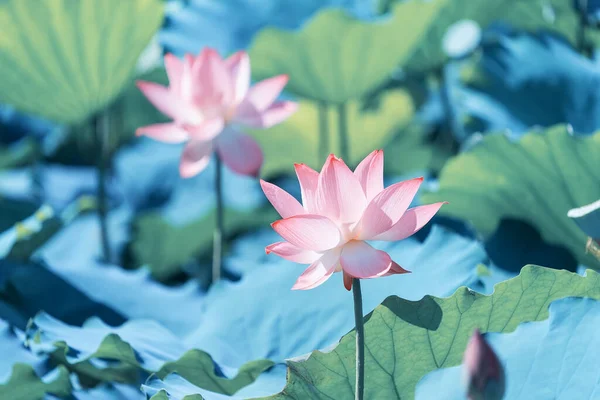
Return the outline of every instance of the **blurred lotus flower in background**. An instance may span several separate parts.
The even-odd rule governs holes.
[[[292,289],[305,290],[315,288],[324,282],[335,272],[343,271],[345,288],[350,290],[353,278],[365,279],[409,272],[393,261],[386,252],[377,250],[364,241],[369,240],[396,241],[407,238],[422,228],[438,211],[444,202],[408,209],[421,184],[423,177],[400,182],[384,189],[383,182],[383,150],[376,150],[367,156],[352,172],[343,161],[332,154],[328,158],[320,174],[303,164],[295,165],[301,188],[302,204],[285,191],[274,185],[261,180],[261,185],[268,199],[283,219],[272,223],[274,230],[286,240],[266,246],[266,253],[274,253],[293,262],[311,264],[299,278]]]
[[[505,390],[505,381],[504,370],[495,353],[489,344],[485,340],[478,329],[476,329],[470,339],[464,354],[463,361],[463,377],[467,391],[467,396],[469,400],[502,400]]]
[[[283,121],[296,111],[297,103],[289,101],[275,101],[288,81],[286,74],[266,79],[250,87],[250,60],[245,52],[237,52],[224,61],[214,49],[206,48],[197,57],[187,54],[183,61],[170,54],[165,55],[165,63],[169,80],[169,87],[150,82],[138,81],[138,86],[143,93],[162,113],[172,118],[174,122],[149,125],[138,129],[137,134],[168,143],[187,142],[182,154],[179,173],[184,177],[191,177],[205,169],[214,150],[226,165],[235,172],[245,175],[257,175],[264,159],[260,147],[252,137],[239,131],[240,125],[252,128],[268,128]]]

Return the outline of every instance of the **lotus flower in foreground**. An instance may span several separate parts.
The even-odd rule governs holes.
[[[286,240],[267,246],[266,251],[298,263],[310,265],[299,278],[292,289],[312,289],[323,283],[335,272],[343,271],[344,285],[350,291],[353,277],[364,279],[408,272],[390,258],[386,252],[373,248],[366,240],[395,241],[407,238],[422,228],[438,211],[444,202],[408,208],[424,178],[412,179],[394,184],[384,189],[383,176],[383,150],[377,150],[368,155],[353,173],[340,158],[330,155],[320,173],[303,164],[296,164],[295,168],[301,187],[302,204],[281,188],[261,180],[261,185],[266,196],[283,219],[274,222],[271,227]]]
[[[201,172],[207,165],[214,150],[230,169],[243,175],[257,175],[264,159],[260,147],[253,138],[239,131],[238,127],[267,128],[279,123],[289,117],[297,108],[296,103],[288,101],[275,101],[288,81],[287,75],[280,75],[261,81],[250,88],[250,61],[247,53],[240,51],[223,60],[215,50],[206,47],[197,57],[187,54],[183,61],[170,54],[165,55],[165,64],[169,80],[169,87],[150,82],[138,81],[137,86],[159,111],[172,118],[174,122],[149,125],[138,129],[136,135],[144,135],[163,142],[174,143],[187,142],[181,158],[180,172],[183,177],[191,177]]]

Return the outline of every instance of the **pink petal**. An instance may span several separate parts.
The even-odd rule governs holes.
[[[250,60],[248,54],[244,51],[238,51],[225,60],[225,65],[229,72],[234,88],[234,100],[236,104],[240,103],[246,95],[250,86],[250,74],[251,76]]]
[[[180,162],[180,175],[185,178],[188,178],[196,175],[206,168],[210,160],[213,149],[212,142],[210,141],[204,141],[190,140],[184,148]]]
[[[184,66],[182,61],[172,54],[165,54],[164,60],[165,66],[169,81],[169,87],[171,91],[175,94],[180,94],[180,90],[182,81],[183,73]]]
[[[196,59],[190,54],[185,54],[184,59],[182,63],[183,67],[179,89],[179,93],[183,99],[187,101],[192,102],[192,98],[193,88],[194,83],[192,77],[192,68]]]
[[[263,163],[263,154],[259,145],[251,136],[244,134],[232,129],[226,129],[222,134],[217,137],[216,141],[217,151],[219,156],[227,167],[239,174],[250,176],[257,176]]]
[[[366,208],[359,224],[358,238],[362,240],[373,240],[374,237],[390,229],[393,225],[397,223],[408,208],[419,188],[424,178],[416,178],[410,180],[399,182],[385,189],[380,193],[370,202]]]
[[[297,215],[301,215],[306,213],[301,204],[292,196],[287,192],[277,186],[267,182],[261,179],[260,182],[262,189],[269,201],[281,216],[283,219]]]
[[[182,143],[189,139],[188,133],[183,129],[173,123],[163,123],[159,124],[155,124],[141,127],[136,130],[136,135],[139,136],[144,135],[156,140],[168,143]]]
[[[193,90],[192,94],[195,102],[202,107],[221,107],[227,105],[233,98],[233,83],[227,67],[216,50],[209,48],[205,48],[194,62],[192,69]]]
[[[223,118],[219,117],[204,119],[201,123],[193,125],[184,125],[185,129],[189,132],[191,138],[197,140],[206,141],[214,139],[218,135],[224,130],[225,124]]]
[[[181,121],[193,120],[196,116],[192,108],[166,87],[156,83],[141,81],[137,81],[137,86],[151,103],[162,113],[176,120]]]
[[[259,82],[251,87],[248,92],[246,97],[240,106],[244,107],[251,104],[252,108],[260,112],[265,110],[271,106],[277,98],[287,83],[289,79],[288,75],[279,75]]]
[[[341,159],[336,158],[332,153],[328,158],[320,174],[317,189],[316,204],[319,210],[325,215],[335,221],[342,222],[355,222],[359,220],[367,204],[365,195],[357,178]]]
[[[322,254],[313,251],[307,250],[302,249],[287,242],[278,242],[265,247],[266,254],[273,253],[287,260],[302,264],[309,264],[314,262],[322,256]]]
[[[392,263],[390,256],[386,252],[375,249],[365,242],[353,240],[344,245],[340,258],[340,262],[343,269],[345,271],[353,277],[365,279],[379,277],[385,275],[390,270]]]
[[[319,177],[319,173],[304,164],[294,164],[295,169],[301,189],[301,193],[302,203],[305,209],[310,213],[316,214],[317,210],[315,202],[316,198],[316,193]]]
[[[392,260],[392,264],[388,272],[384,275],[382,276],[389,276],[398,274],[402,274],[411,273],[411,271],[406,270],[403,268],[398,264],[393,261]]]
[[[284,101],[280,102],[276,102],[264,111],[259,111],[251,106],[247,106],[243,108],[240,107],[236,112],[234,119],[237,122],[253,128],[268,128],[280,123],[289,118],[292,114],[296,112],[298,107],[297,103],[289,101]]]
[[[292,290],[306,290],[314,288],[325,282],[335,271],[339,261],[339,257],[340,253],[339,249],[333,249],[324,254],[321,258],[309,266],[300,276],[292,288]]]
[[[334,222],[324,216],[309,214],[299,215],[277,221],[272,224],[273,229],[286,240],[292,244],[303,249],[319,252],[323,252],[331,249],[339,245],[341,240],[341,234]]]
[[[385,232],[374,237],[373,240],[392,241],[398,241],[406,238],[417,232],[432,219],[434,215],[438,212],[442,205],[447,204],[447,202],[434,203],[434,204],[418,206],[407,210],[397,223],[393,225],[390,229]]]
[[[360,182],[367,199],[367,201],[370,201],[379,193],[384,190],[383,172],[384,168],[384,163],[383,150],[375,150],[366,157],[357,167],[354,172]]]

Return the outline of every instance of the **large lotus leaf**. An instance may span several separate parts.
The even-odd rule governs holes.
[[[531,399],[534,393],[537,398],[552,399],[565,399],[570,398],[593,399],[600,396],[599,373],[597,367],[597,357],[600,353],[600,342],[596,340],[598,327],[600,323],[600,305],[598,301],[586,298],[568,298],[553,302],[549,308],[550,319],[540,322],[532,322],[521,325],[514,332],[506,334],[495,333],[486,335],[486,339],[494,349],[504,366],[506,377],[505,399],[524,400]],[[461,366],[439,369],[427,375],[419,382],[416,392],[416,400],[426,400],[434,398],[443,390],[445,400],[461,400],[465,399],[464,388],[461,384]]]
[[[255,380],[259,374],[274,364],[269,360],[258,360],[245,364],[237,370],[217,365],[208,353],[195,349],[189,350],[185,343],[159,324],[151,320],[135,320],[129,321],[119,327],[112,327],[95,318],[89,319],[82,327],[70,326],[44,313],[40,313],[29,323],[26,343],[35,353],[46,354],[53,354],[57,359],[85,377],[99,380],[135,383],[139,378],[139,371],[154,372],[160,377],[176,372],[197,385],[217,393],[232,394]]]
[[[48,382],[45,378],[40,378],[32,367],[26,364],[18,363],[14,365],[11,377],[6,383],[0,385],[0,398],[14,400],[41,400],[45,399],[47,394],[51,394],[63,399],[70,396],[72,388],[67,369],[61,366]]]
[[[482,28],[487,28],[491,23],[503,22],[520,29],[533,31],[548,30],[565,35],[571,43],[575,43],[579,17],[570,0],[533,0],[529,1],[511,0],[455,0],[445,2],[436,19],[435,24],[431,24],[421,39],[416,50],[411,56],[407,68],[418,72],[429,71],[439,68],[447,61],[447,57],[442,48],[442,41],[449,27],[462,20],[471,20],[475,22]]]
[[[295,29],[299,27],[309,18],[322,8],[337,7],[349,10],[355,14],[369,16],[373,11],[372,0],[305,0],[300,2],[296,0],[187,0],[178,7],[169,7],[164,25],[159,34],[160,41],[167,51],[181,56],[186,53],[198,54],[203,47],[208,46],[215,48],[222,54],[228,54],[247,47],[253,38],[261,29],[271,26],[287,29]]]
[[[221,282],[210,290],[205,299],[204,311],[200,314],[197,331],[189,335],[187,341],[192,347],[199,346],[208,351],[218,360],[230,365],[237,366],[254,359],[268,357],[277,361],[325,347],[335,342],[353,327],[353,319],[351,294],[344,289],[339,275],[335,275],[320,287],[306,292],[289,290],[304,267],[264,253],[264,246],[279,239],[273,231],[261,231],[235,241],[226,263],[228,267],[242,272],[242,280],[234,283]],[[423,244],[414,239],[386,245],[379,243],[393,258],[412,271],[409,275],[364,281],[363,288],[364,309],[367,313],[391,293],[402,293],[410,299],[418,299],[428,292],[445,296],[462,285],[491,290],[491,286],[487,281],[482,285],[477,266],[486,259],[482,245],[435,226]],[[154,394],[164,388],[170,399],[179,400],[188,395],[200,394],[207,399],[218,398],[175,375],[162,380],[154,379],[148,384],[147,393]],[[276,393],[285,385],[285,370],[278,366],[261,375],[256,382],[237,393],[235,398],[251,398]],[[435,281],[429,278],[436,275]]]
[[[365,318],[365,373],[366,377],[365,398],[413,398],[416,384],[426,374],[437,369],[459,365],[468,340],[475,328],[479,328],[482,332],[510,332],[515,330],[520,323],[545,320],[548,316],[548,306],[554,300],[573,296],[600,299],[600,274],[591,270],[586,271],[586,277],[562,270],[556,270],[533,266],[525,266],[518,277],[497,284],[493,294],[488,296],[477,293],[467,288],[461,288],[454,294],[446,299],[429,296],[415,302],[392,296],[387,299]],[[352,399],[354,395],[355,369],[355,332],[353,331],[343,337],[338,345],[330,353],[314,352],[303,361],[289,361],[288,383],[282,392],[269,398],[273,400],[305,398],[318,399]]]
[[[570,209],[591,203],[600,197],[600,174],[596,167],[600,162],[600,133],[585,137],[572,136],[565,126],[556,126],[545,131],[528,133],[515,144],[503,135],[488,135],[472,149],[451,160],[441,172],[438,192],[422,195],[423,202],[433,202],[441,199],[451,202],[441,210],[442,214],[465,219],[473,223],[476,229],[489,236],[496,230],[502,218],[520,219],[533,225],[548,243],[565,246],[581,263],[598,269],[600,264],[585,251],[586,236],[567,215]]]
[[[25,329],[26,322],[42,309],[56,317],[73,324],[80,324],[92,315],[100,317],[112,324],[122,323],[124,319],[120,314],[100,303],[92,300],[80,291],[72,287],[68,283],[39,264],[16,263],[5,260],[0,260],[0,318],[4,319],[21,329]]]
[[[535,125],[550,126],[559,123],[568,123],[572,125],[576,133],[591,133],[600,128],[600,95],[593,89],[600,84],[600,68],[595,62],[579,54],[564,41],[550,35],[513,34],[490,32],[483,46],[483,55],[481,66],[483,76],[475,79],[473,86],[501,103],[513,117],[517,118],[527,128]]]
[[[405,62],[448,0],[442,0],[427,2],[420,0],[410,0],[395,5],[391,15],[367,21],[361,20],[340,9],[324,9],[297,31],[289,31],[273,28],[266,28],[257,35],[249,51],[253,63],[252,70],[254,78],[261,79],[284,73],[289,74],[290,80],[286,89],[303,97],[333,103],[343,103],[352,98],[360,97],[384,82],[399,65]]]
[[[0,23],[4,33],[0,39],[0,102],[8,103],[23,111],[42,116],[59,122],[74,123],[84,120],[111,102],[120,92],[134,70],[138,57],[162,22],[164,4],[158,0],[104,0],[100,2],[72,0],[6,0],[0,3]]]
[[[204,311],[197,316],[198,330],[187,337],[190,346],[204,349],[220,362],[236,367],[251,360],[268,358],[277,362],[331,345],[354,326],[352,295],[343,288],[341,274],[336,274],[319,287],[309,291],[290,291],[295,281],[306,267],[264,253],[264,246],[281,239],[271,231],[251,234],[236,243],[225,265],[236,270],[244,270],[239,282],[221,282],[206,294]],[[423,244],[412,238],[396,243],[379,244],[400,264],[412,274],[363,281],[364,312],[368,313],[390,294],[399,294],[414,301],[429,293],[441,296],[448,295],[461,285],[481,286],[476,267],[487,260],[481,244],[436,226]]]
[[[125,270],[121,267],[103,264],[96,260],[92,260],[83,263],[79,261],[72,262],[59,250],[58,257],[53,257],[48,266],[53,272],[97,302],[101,302],[128,318],[133,319],[152,319],[166,327],[178,336],[187,335],[197,328],[197,321],[189,315],[194,315],[202,308],[204,295],[201,291],[196,281],[192,280],[181,286],[173,287],[163,285],[153,280],[148,270],[144,268],[132,271]],[[66,248],[76,236],[77,228],[75,227],[70,235],[59,238],[61,243],[55,243],[55,249]]]
[[[144,268],[131,271],[125,270],[121,267],[101,262],[101,249],[99,233],[98,219],[96,215],[87,215],[77,219],[65,227],[36,252],[35,257],[42,260],[50,270],[95,301],[103,303],[130,319],[152,319],[160,323],[178,335],[185,335],[197,327],[196,321],[188,316],[196,314],[201,307],[203,294],[194,280],[178,287],[165,286],[153,280],[148,269]],[[126,240],[131,214],[121,209],[109,214],[109,231],[114,245],[113,250],[115,254]],[[82,236],[87,239],[83,242],[79,240]],[[74,241],[80,244],[73,247]]]
[[[319,103],[302,99],[299,104],[299,110],[285,122],[267,130],[253,131],[252,135],[257,139],[266,155],[262,175],[267,177],[278,173],[293,173],[293,163],[304,163],[318,170],[324,161],[319,153]],[[414,112],[414,105],[409,93],[404,90],[392,90],[384,94],[379,104],[373,108],[365,108],[361,101],[350,101],[347,105],[347,114],[350,156],[349,165],[355,165],[374,149],[384,147],[400,129],[408,123]],[[406,145],[387,158],[410,158],[415,164],[402,164],[407,169],[395,168],[394,173],[407,172],[410,168],[417,169],[425,167],[431,158],[431,150],[426,147],[420,132],[406,131],[399,136],[398,141]],[[336,106],[327,107],[328,152],[339,154],[338,115]],[[412,153],[424,153],[422,158],[415,160]]]

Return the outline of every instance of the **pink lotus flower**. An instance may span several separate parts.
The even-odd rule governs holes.
[[[463,361],[463,382],[466,388],[468,400],[502,400],[505,390],[505,377],[504,370],[493,349],[486,341],[477,328],[470,339],[464,354]]]
[[[283,219],[275,222],[271,226],[286,240],[266,246],[267,254],[274,253],[288,260],[310,265],[299,278],[292,289],[312,289],[322,284],[335,272],[343,271],[344,286],[350,291],[353,277],[364,279],[408,272],[390,258],[386,252],[375,249],[365,240],[397,241],[407,238],[422,228],[438,211],[444,202],[408,208],[424,178],[419,178],[400,182],[384,189],[383,176],[383,150],[377,150],[368,155],[353,173],[341,159],[330,154],[320,174],[303,164],[296,164],[295,168],[301,187],[302,204],[281,188],[261,180],[261,186],[266,196]]]
[[[289,80],[286,74],[263,80],[250,88],[250,61],[247,53],[240,51],[223,60],[215,50],[206,47],[196,58],[188,54],[183,61],[170,54],[165,55],[165,63],[169,81],[169,87],[150,82],[138,81],[137,86],[155,107],[164,114],[172,118],[174,122],[151,125],[139,128],[136,133],[164,142],[177,143],[187,142],[181,158],[180,172],[183,177],[191,177],[201,172],[207,165],[214,150],[230,169],[240,174],[257,176],[263,161],[263,155],[260,147],[252,137],[240,132],[237,127],[268,128],[283,121],[296,111],[298,104],[288,101],[275,101]]]

